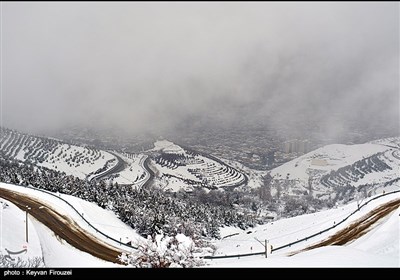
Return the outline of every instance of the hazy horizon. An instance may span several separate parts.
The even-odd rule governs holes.
[[[317,126],[329,136],[345,133],[354,128],[399,131],[399,4],[375,2],[326,2],[322,3],[228,2],[149,2],[2,2],[2,75],[1,126],[39,133],[66,129],[71,126],[99,129],[113,128],[130,135],[152,132],[161,133],[179,131],[184,127],[211,126],[229,127],[264,124],[275,129],[302,130],[306,125]]]

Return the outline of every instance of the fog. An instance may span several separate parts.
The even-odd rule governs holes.
[[[301,130],[304,125],[316,126],[329,136],[357,127],[399,131],[399,4],[395,2],[322,3],[224,2],[167,2],[60,2],[46,3],[2,2],[2,85],[1,114],[2,126],[33,132],[60,130],[73,126],[100,128],[112,127],[133,135],[148,132],[167,132],[194,125],[232,127],[260,123],[271,127]]]

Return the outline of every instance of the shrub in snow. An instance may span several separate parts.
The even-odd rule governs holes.
[[[307,213],[308,208],[309,206],[306,201],[301,200],[293,198],[289,198],[286,202],[285,205],[284,210],[287,216],[288,215],[290,217],[301,215]]]
[[[190,268],[203,265],[203,261],[199,257],[195,256],[195,253],[201,251],[195,245],[192,239],[182,234],[171,237],[163,234],[158,234],[139,242],[135,245],[139,248],[130,254],[122,254],[119,259],[124,263],[135,267],[146,268],[160,268],[177,267]]]

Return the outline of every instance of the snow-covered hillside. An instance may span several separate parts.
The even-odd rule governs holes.
[[[400,148],[400,137],[389,137],[391,138],[387,138],[375,140],[370,142],[372,144],[386,145],[387,146],[396,148]]]
[[[377,153],[386,151],[388,147],[376,144],[343,145],[341,144],[333,144],[322,147],[297,158],[282,165],[272,170],[271,173],[272,177],[293,180],[297,180],[304,183],[308,182],[309,175],[314,171],[321,171],[321,173],[339,169],[341,167],[350,165],[359,160]]]
[[[73,175],[82,179],[94,174],[105,169],[110,169],[117,163],[117,159],[110,153],[92,148],[72,145],[53,139],[34,136],[14,131],[9,129],[1,128],[0,139],[0,150],[5,156],[25,162],[30,162],[40,166],[66,173],[68,175]]]
[[[3,209],[2,224],[2,244],[1,253],[6,254],[5,248],[14,251],[18,251],[23,249],[27,246],[27,254],[20,254],[21,258],[26,258],[36,256],[43,257],[45,266],[56,267],[104,267],[116,266],[116,264],[104,261],[89,254],[76,249],[60,238],[55,236],[53,232],[34,218],[29,215],[29,242],[28,247],[25,241],[25,213],[10,202],[0,199],[0,201],[4,202],[8,205]],[[112,211],[101,208],[94,204],[78,198],[69,195],[57,194],[56,197],[50,193],[8,184],[0,183],[0,188],[8,189],[25,194],[38,199],[45,205],[50,205],[59,213],[70,217],[79,226],[106,243],[129,251],[129,248],[122,245],[128,242],[136,242],[143,238],[131,228],[118,219]],[[79,213],[79,214],[66,203],[57,197],[59,197],[69,202]],[[99,233],[99,231],[111,237],[120,242],[116,242]],[[81,218],[83,217],[98,230],[96,230]]]
[[[60,238],[55,236],[53,232],[34,218],[28,215],[28,242],[26,242],[25,229],[25,223],[26,213],[10,202],[0,198],[0,204],[4,207],[1,216],[1,226],[2,235],[0,249],[0,253],[7,258],[10,264],[22,265],[24,267],[34,265],[37,260],[41,260],[40,266],[51,267],[102,267],[106,266],[110,267],[116,265],[104,261],[76,249]]]
[[[147,156],[143,154],[119,153],[114,151],[114,153],[118,155],[125,163],[124,170],[114,173],[108,177],[113,183],[117,183],[120,185],[134,185],[138,187],[142,186],[146,182],[149,177],[148,173],[144,167],[144,161],[146,160]]]
[[[28,216],[28,243],[26,239],[26,213],[10,202],[0,198],[0,250],[0,254],[4,256],[8,255],[15,260],[19,256],[23,261],[27,261],[42,257],[42,251],[40,241],[32,220]]]
[[[400,197],[400,193],[395,193],[372,201],[362,208],[342,224],[331,230],[294,245],[274,252],[266,259],[264,255],[246,257],[208,260],[208,266],[219,267],[340,267],[353,267],[357,266],[368,267],[400,267],[399,218],[399,209],[378,221],[377,225],[363,236],[344,246],[327,246],[300,253],[290,257],[289,252],[295,252],[326,238],[339,230],[344,228],[378,206]],[[263,252],[265,239],[275,248],[301,239],[328,228],[342,220],[358,208],[356,201],[344,206],[319,212],[276,221],[263,225],[257,226],[253,229],[244,231],[236,228],[226,227],[221,230],[222,239],[216,242],[217,250],[215,256],[219,256]]]
[[[154,147],[151,152],[156,153],[152,161],[152,165],[157,171],[158,176],[160,179],[160,184],[165,190],[176,191],[181,189],[190,190],[194,187],[202,187],[210,189],[216,189],[220,188],[238,186],[246,182],[246,177],[241,173],[221,161],[212,159],[196,152],[186,150],[179,146],[167,140],[163,140],[155,142]]]
[[[179,146],[167,140],[159,140],[154,143],[154,148],[149,150],[150,151],[161,151],[166,153],[177,154],[185,154],[185,150],[183,149]]]
[[[353,189],[361,190],[366,194],[374,190],[375,188],[390,184],[393,180],[397,180],[400,176],[400,137],[396,138],[384,139],[369,143],[354,145],[346,145],[338,144],[328,145],[308,153],[271,170],[270,174],[272,178],[272,182],[271,191],[273,195],[279,194],[281,195],[298,196],[311,194],[315,197],[325,199],[331,199],[337,196],[341,199],[346,196],[350,197]]]

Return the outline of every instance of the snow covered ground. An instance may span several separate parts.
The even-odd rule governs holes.
[[[205,185],[209,188],[218,188],[234,186],[244,182],[244,175],[231,167],[205,156],[198,154],[194,154],[167,140],[163,140],[154,142],[154,148],[148,151],[154,152],[158,151],[162,153],[160,158],[152,161],[152,165],[157,171],[159,179],[158,183],[163,189],[171,191],[177,191],[181,189],[190,190],[195,186]]]
[[[54,157],[53,161],[45,161],[42,163],[38,163],[39,166],[43,166],[57,171],[64,172],[68,175],[72,175],[78,177],[82,179],[103,167],[107,161],[115,160],[109,164],[108,169],[113,167],[117,162],[115,157],[111,154],[105,151],[99,150],[100,155],[98,159],[89,161],[83,161],[78,165],[73,164],[69,165],[65,160],[65,158],[70,158],[74,157],[77,154],[85,154],[85,157],[87,157],[86,153],[90,153],[86,148],[78,146],[64,144],[60,144],[54,153]],[[64,158],[55,156],[61,152],[66,157]]]
[[[296,180],[304,182],[308,181],[310,170],[316,170],[326,172],[333,170],[336,170],[347,165],[350,165],[359,160],[377,153],[385,151],[389,148],[378,144],[367,144],[351,145],[333,144],[322,147],[297,158],[271,170],[271,176],[277,179],[281,179]]]
[[[0,151],[8,157],[25,162],[29,161],[39,166],[42,166],[84,179],[103,167],[108,163],[108,168],[112,168],[117,162],[115,156],[107,152],[93,148],[68,144],[56,139],[34,136],[7,129],[1,129],[0,140]]]
[[[371,254],[365,251],[350,247],[338,246],[326,246],[292,256],[293,257],[277,256],[272,256],[268,258],[264,256],[254,256],[237,259],[231,259],[223,261],[217,260],[212,261],[208,267],[249,267],[253,268],[268,267],[283,267],[290,268],[305,267],[314,268],[319,267],[326,268],[330,267],[335,268],[343,268],[348,267],[350,268],[359,267],[363,268],[400,267],[398,259],[382,255]]]
[[[344,246],[328,246],[297,254],[289,258],[288,253],[304,248],[326,238],[335,232],[343,228],[381,204],[400,197],[400,192],[380,198],[369,203],[345,222],[334,229],[295,245],[273,252],[267,259],[263,256],[256,256],[236,258],[208,260],[208,265],[214,267],[359,267],[400,267],[399,208],[388,216],[379,221],[378,225],[362,237]],[[223,228],[220,235],[225,238],[214,243],[217,247],[216,256],[252,253],[264,251],[263,243],[267,240],[275,248],[300,239],[321,231],[342,220],[357,208],[357,202],[353,202],[347,205],[338,208],[276,221],[250,229],[244,231],[236,228]]]
[[[142,154],[126,154],[114,152],[124,160],[127,164],[125,168],[120,172],[113,174],[113,183],[124,184],[133,184],[136,186],[142,186],[147,180],[149,176],[143,165],[143,163],[147,157],[146,155]]]
[[[272,182],[271,191],[272,195],[276,195],[279,189],[280,195],[301,196],[312,191],[312,196],[322,199],[328,199],[336,196],[335,190],[341,187],[349,186],[354,187],[367,186],[365,190],[374,193],[376,188],[380,188],[385,184],[389,183],[399,177],[400,171],[400,137],[383,139],[364,144],[352,145],[333,144],[322,147],[297,158],[271,170]]]
[[[142,238],[131,228],[118,219],[112,211],[103,209],[94,204],[75,197],[61,194],[56,194],[67,201],[77,209],[79,213],[97,229],[120,242],[116,242],[100,234],[94,229],[88,225],[86,221],[65,202],[47,193],[14,185],[0,183],[0,188],[10,189],[40,199],[44,205],[50,205],[60,213],[71,217],[78,225],[97,237],[99,239],[107,243],[125,250],[130,249],[122,244],[131,241],[136,242]],[[29,244],[27,256],[44,256],[44,261],[46,266],[57,267],[69,267],[116,266],[112,263],[106,262],[74,248],[65,241],[55,237],[53,232],[32,217],[29,217]],[[2,227],[2,248],[6,248],[14,251],[22,250],[23,246],[26,246],[25,239],[25,226],[24,221],[25,213],[10,202],[6,202],[10,206],[3,210]]]
[[[185,151],[179,146],[167,140],[159,140],[154,143],[154,148],[149,150],[150,151],[161,151],[167,153],[181,154],[185,154]]]
[[[41,245],[39,239],[38,234],[32,221],[31,217],[28,216],[28,244],[26,241],[26,213],[10,202],[0,198],[0,249],[0,253],[3,255],[8,255],[7,250],[11,252],[19,252],[26,249],[26,252],[9,256],[12,257],[19,257],[23,260],[27,260],[28,258],[41,257],[42,253]]]
[[[400,148],[400,137],[389,137],[391,138],[387,138],[375,140],[370,142],[371,144],[375,144],[386,145],[391,147],[395,147]]]
[[[251,188],[257,188],[263,186],[263,181],[262,177],[266,175],[268,171],[264,171],[252,169],[236,161],[220,158],[220,160],[232,167],[247,175],[248,177],[248,182],[246,186],[246,187]]]
[[[33,225],[37,233],[41,248],[45,267],[114,267],[118,267],[119,265],[99,259],[85,252],[79,250],[70,245],[66,241],[55,236],[53,232],[48,228],[38,221],[36,219],[32,218]]]
[[[357,187],[364,184],[374,184],[378,185],[378,184],[386,182],[399,177],[400,171],[400,150],[386,150],[383,155],[386,164],[392,168],[383,171],[370,173],[369,174],[365,174],[364,178],[362,178],[355,182],[352,182],[351,185]]]

